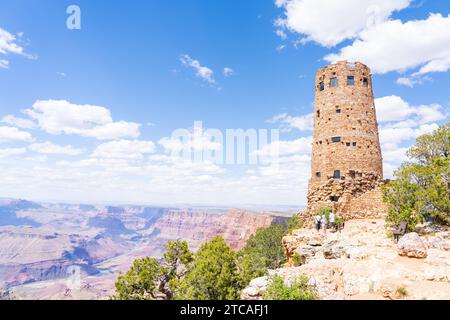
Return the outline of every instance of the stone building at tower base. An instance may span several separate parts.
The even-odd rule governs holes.
[[[345,175],[339,180],[330,177],[330,179],[319,187],[310,188],[307,198],[308,200],[308,207],[300,213],[300,217],[309,221],[318,213],[321,208],[328,208],[346,220],[368,218],[366,219],[385,218],[387,214],[387,207],[382,200],[382,192],[381,187],[388,181],[380,180],[377,176],[370,174],[357,172],[354,176],[350,175]],[[339,201],[332,201],[336,197]]]

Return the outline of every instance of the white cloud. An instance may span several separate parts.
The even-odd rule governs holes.
[[[375,99],[375,102],[378,122],[397,121],[403,120],[410,116],[413,112],[413,110],[406,101],[404,101],[401,97],[397,96],[388,96],[384,97]]]
[[[406,86],[412,88],[416,85],[425,83],[427,81],[432,81],[432,80],[429,76],[419,75],[413,75],[411,76],[403,77],[399,77],[396,81],[397,84],[400,85]]]
[[[26,157],[25,160],[27,161],[41,163],[43,163],[48,161],[48,156],[46,155],[38,155],[40,156],[36,156]]]
[[[348,0],[344,1],[326,0],[277,0],[276,5],[283,8],[285,17],[276,21],[277,30],[284,27],[303,36],[296,43],[304,44],[309,41],[313,41],[323,46],[332,47],[346,40],[354,40],[352,44],[341,48],[339,52],[329,54],[324,58],[331,63],[343,60],[352,61],[360,61],[370,66],[374,73],[382,74],[394,71],[403,72],[413,70],[412,76],[404,76],[397,79],[398,84],[412,87],[427,80],[423,75],[435,72],[447,72],[450,68],[450,15],[445,16],[438,13],[432,13],[426,19],[405,21],[390,19],[393,13],[404,9],[411,5],[412,0]]]
[[[5,123],[9,125],[24,129],[33,129],[37,127],[36,123],[34,121],[27,119],[16,117],[12,115],[8,115],[3,117],[0,121],[1,123]]]
[[[200,77],[201,78],[205,81],[211,84],[212,84],[216,83],[213,77],[214,73],[210,68],[201,65],[201,64],[198,60],[192,59],[189,55],[185,54],[182,54],[180,58],[181,63],[185,66],[192,67],[195,71],[196,69],[196,76]]]
[[[442,113],[442,106],[435,104],[416,106],[412,106],[407,102],[398,96],[386,96],[375,100],[378,121],[381,125],[379,126],[380,140],[384,153],[388,151],[386,161],[389,161],[389,154],[393,154],[394,151],[401,149],[400,144],[404,142],[413,140],[424,134],[430,133],[438,128],[437,122],[446,119],[448,115]],[[391,157],[392,161],[396,157]]]
[[[92,137],[101,140],[112,140],[122,138],[137,138],[140,134],[139,130],[140,125],[136,123],[123,121],[113,122],[110,111],[107,108],[93,105],[76,105],[64,100],[51,100],[41,101],[37,100],[31,108],[24,111],[32,119],[37,121],[40,128],[46,132],[53,135],[66,134],[73,134],[88,137]]]
[[[273,142],[265,146],[261,149],[257,151],[258,155],[263,157],[280,156],[295,155],[293,154],[300,155],[304,155],[309,156],[311,152],[312,137],[302,137],[295,140],[282,140]]]
[[[223,75],[226,77],[230,77],[234,75],[235,73],[233,69],[228,67],[225,67],[223,71]]]
[[[356,38],[357,34],[369,26],[377,25],[389,19],[392,13],[410,6],[411,0],[347,0],[343,1],[329,0],[278,0],[274,3],[279,7],[283,7],[285,17],[277,21],[277,27],[285,27],[292,31],[303,35],[303,43],[309,41],[314,41],[323,46],[329,47],[334,46],[347,39],[351,39]]]
[[[18,44],[18,40],[16,36],[5,30],[0,27],[0,54],[4,55],[11,54],[21,55],[30,59],[34,59],[35,57],[25,53],[23,47]],[[0,59],[0,68],[9,68],[9,61],[5,59]],[[18,36],[19,38],[23,36],[23,33],[19,33]]]
[[[416,136],[415,131],[411,128],[403,127],[387,126],[383,126],[379,128],[379,130],[380,140],[381,144],[393,144],[397,145],[402,142],[405,141],[412,139]]]
[[[393,95],[375,99],[375,103],[377,112],[377,118],[380,123],[384,122],[409,120],[419,124],[424,124],[445,119],[447,115],[446,115],[441,112],[442,106],[437,104],[425,105],[415,107],[411,105],[398,96]]]
[[[398,169],[402,162],[409,160],[405,152],[409,149],[409,145],[412,144],[414,139],[416,139],[422,135],[431,133],[436,130],[439,126],[435,123],[416,126],[413,121],[402,121],[404,122],[393,123],[379,127],[381,145],[383,158],[384,176],[386,178],[392,178],[394,170]],[[410,141],[410,144],[404,143],[406,141]]]
[[[281,123],[281,129],[285,131],[291,131],[292,129],[296,129],[302,131],[311,131],[313,128],[313,114],[308,114],[306,115],[293,117],[285,113],[274,116],[272,119],[268,120],[269,123]]]
[[[180,129],[180,131],[175,131],[171,137],[164,137],[157,142],[165,149],[166,153],[172,153],[172,155],[179,155],[180,152],[213,151],[219,151],[223,149],[223,137],[220,131],[216,137],[213,132],[212,132],[204,128],[201,123],[195,123],[194,127],[190,130],[186,129]]]
[[[415,81],[410,78],[406,77],[399,77],[396,82],[397,84],[407,86],[412,88],[415,85]]]
[[[280,52],[286,48],[286,45],[281,45],[277,46],[276,50]]]
[[[155,152],[155,144],[151,141],[127,140],[121,140],[119,141],[113,141],[99,145],[94,151],[92,155],[93,158],[119,159],[140,160],[144,158],[144,154],[150,154]]]
[[[24,154],[26,152],[26,148],[7,148],[5,149],[0,149],[0,158],[5,158],[13,156],[18,155]]]
[[[9,142],[23,141],[28,142],[32,141],[33,139],[31,134],[27,132],[19,130],[16,128],[12,127],[8,127],[2,126],[4,127],[0,127],[0,143]]]
[[[436,109],[432,106],[411,107],[401,99],[396,98],[391,101],[397,101],[397,106],[394,102],[391,106],[394,110],[398,107],[401,111],[397,113],[390,113],[389,122],[382,124],[379,128],[380,140],[384,163],[384,172],[385,178],[392,178],[394,172],[403,162],[408,160],[406,153],[412,143],[413,145],[414,140],[423,135],[431,133],[440,126],[435,122],[443,116],[439,112],[435,113]],[[388,101],[392,97],[386,97]]]
[[[0,62],[0,68],[7,69],[9,68],[9,61],[7,60],[1,59]]]
[[[420,69],[415,75],[419,75],[428,73],[433,72],[446,72],[449,68],[450,70],[450,50],[448,47],[446,51],[447,52],[442,52],[442,56],[441,57],[437,57],[432,60],[428,60],[427,58],[427,63],[422,67]],[[447,18],[447,27],[450,26],[450,14]],[[448,32],[446,37],[446,41],[448,41],[450,37]]]
[[[283,30],[279,29],[278,28],[275,32],[277,36],[281,38],[283,40],[287,39],[287,35]]]
[[[63,146],[57,145],[47,141],[48,142],[40,143],[35,143],[29,146],[29,149],[35,152],[43,154],[65,155],[74,156],[82,154],[86,151],[82,149],[79,149],[72,147],[74,146],[69,145]]]
[[[22,47],[16,43],[16,37],[7,31],[1,28],[0,29],[0,54],[6,54],[10,53],[17,54],[23,54],[23,51],[24,52]]]
[[[341,49],[339,53],[327,55],[325,59],[330,62],[335,62],[340,60],[361,61],[370,66],[373,72],[383,74],[392,71],[404,71],[420,67],[419,71],[414,74],[416,76],[432,72],[446,72],[450,67],[450,15],[446,17],[439,14],[431,14],[427,19],[408,21],[404,23],[399,20],[394,20],[388,21],[369,27],[358,34],[358,39],[354,41],[352,45],[347,46]]]

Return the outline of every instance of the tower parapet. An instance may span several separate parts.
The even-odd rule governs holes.
[[[383,168],[372,82],[371,71],[367,66],[359,62],[353,63],[342,61],[335,64],[319,69],[316,75],[315,88],[315,102],[313,142],[311,168],[311,177],[308,193],[308,212],[313,215],[320,207],[332,207],[335,212],[348,218],[385,215],[385,208],[381,201],[380,185],[383,184]]]

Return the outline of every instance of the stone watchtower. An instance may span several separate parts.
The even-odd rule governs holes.
[[[386,210],[381,200],[380,187],[383,183],[383,174],[382,159],[370,69],[362,63],[349,63],[345,61],[319,69],[316,76],[315,91],[314,129],[312,155],[312,170],[308,193],[308,206],[307,211],[309,215],[314,215],[320,207],[332,208],[336,213],[347,218],[379,217],[385,214]]]

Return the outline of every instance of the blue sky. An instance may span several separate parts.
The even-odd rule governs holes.
[[[387,178],[405,157],[405,151],[418,135],[429,132],[448,120],[450,101],[449,91],[450,75],[450,6],[446,1],[376,0],[297,0],[197,1],[165,0],[115,2],[111,1],[4,0],[0,5],[0,162],[4,178],[0,190],[0,196],[47,200],[98,202],[112,201],[162,204],[195,203],[230,205],[257,204],[304,205],[309,174],[310,114],[313,110],[315,73],[318,68],[340,59],[359,60],[372,68]],[[281,158],[277,159],[278,171],[267,167],[274,159],[266,159],[260,166],[224,165],[213,163],[185,163],[170,156],[173,149],[172,132],[180,128],[191,128],[195,121],[202,121],[204,128],[231,129],[281,129]],[[66,28],[67,6],[77,4],[81,10],[81,30],[70,30]],[[212,145],[202,141],[206,149]]]

